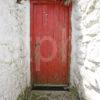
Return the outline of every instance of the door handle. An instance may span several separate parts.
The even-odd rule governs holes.
[[[35,43],[35,47],[40,46],[40,45],[39,41],[38,43]]]

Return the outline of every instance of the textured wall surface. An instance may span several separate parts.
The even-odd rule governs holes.
[[[29,85],[30,81],[30,77],[29,72],[30,71],[29,66],[29,46],[29,3],[28,1],[24,2],[21,4],[20,5],[16,3],[16,0],[0,0],[0,100],[16,100],[17,97],[22,90]]]
[[[30,56],[30,47],[29,40],[30,42],[29,36],[30,38],[29,32],[30,28],[29,23],[29,2],[27,1],[23,1],[22,4],[18,4],[17,5],[16,0],[0,0],[0,100],[16,100],[17,97],[22,90],[26,87],[30,85],[30,68],[29,64],[30,60],[29,54]],[[82,100],[83,100],[83,96],[85,100],[100,100],[100,0],[74,0],[72,12],[72,45],[71,66],[71,83],[78,88],[81,99]]]
[[[100,0],[74,0],[72,14],[72,51],[71,74],[71,83],[77,87],[79,91],[80,97],[83,97],[87,100],[100,100]],[[82,98],[80,99],[83,100]]]

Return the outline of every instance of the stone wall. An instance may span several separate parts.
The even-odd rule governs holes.
[[[76,86],[78,88],[81,99],[82,100],[83,100],[83,98],[87,100],[100,100],[100,0],[74,0],[73,4],[72,13],[72,47],[71,64],[71,81],[72,85]]]
[[[29,21],[29,3],[30,2],[26,1],[21,4],[17,4],[16,1],[17,0],[0,0],[0,100],[16,100],[17,97],[21,91],[23,91],[24,88],[30,85],[30,68],[29,64],[30,60],[29,53],[30,53],[29,46],[30,45],[29,42]]]
[[[0,100],[16,100],[18,95],[24,90],[24,88],[30,85],[30,43],[29,45],[30,37],[30,26],[29,22],[30,18],[29,17],[30,13],[29,8],[29,1],[22,1],[22,4],[18,4],[17,5],[16,0],[0,0]],[[71,65],[71,84],[77,87],[81,100],[85,99],[88,100],[99,100],[100,98],[100,1],[98,0],[74,0],[73,4],[72,13],[72,44]]]

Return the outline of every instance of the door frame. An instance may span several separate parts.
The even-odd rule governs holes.
[[[68,84],[65,85],[68,86],[70,85],[70,70],[71,56],[71,18],[72,4],[71,4],[69,5],[68,6],[68,12],[69,18],[68,16],[69,20],[68,18],[68,25],[69,23],[68,28],[68,36],[69,34],[68,40],[69,44],[68,53],[68,65],[67,63],[68,69]],[[53,2],[37,2],[37,0],[36,1],[34,0],[30,0],[30,52],[31,50],[31,39],[32,41],[31,36],[34,29],[33,27],[32,29],[33,23],[33,21],[32,20],[34,16],[32,13],[33,13],[33,6],[38,4],[42,4],[40,5],[45,4],[58,4],[56,5],[60,4],[58,5],[63,5],[62,1],[61,3],[52,1]],[[35,85],[32,79],[33,77],[32,70],[33,70],[32,66],[31,62],[32,64],[31,56],[32,58],[31,51],[30,53],[30,68],[31,82],[31,86],[41,86],[41,84],[37,85],[36,83]],[[42,86],[49,86],[44,84],[45,85],[43,85],[42,83]],[[56,85],[59,86],[63,86],[61,85]],[[40,1],[44,1],[46,0],[42,0]]]

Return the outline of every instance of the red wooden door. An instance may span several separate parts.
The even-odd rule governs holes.
[[[38,3],[40,4],[35,4],[31,3],[31,66],[32,82],[35,84],[42,84],[63,85],[68,83],[68,74],[69,70],[68,66],[69,60],[69,23],[69,8],[63,5],[57,4],[44,4]]]

